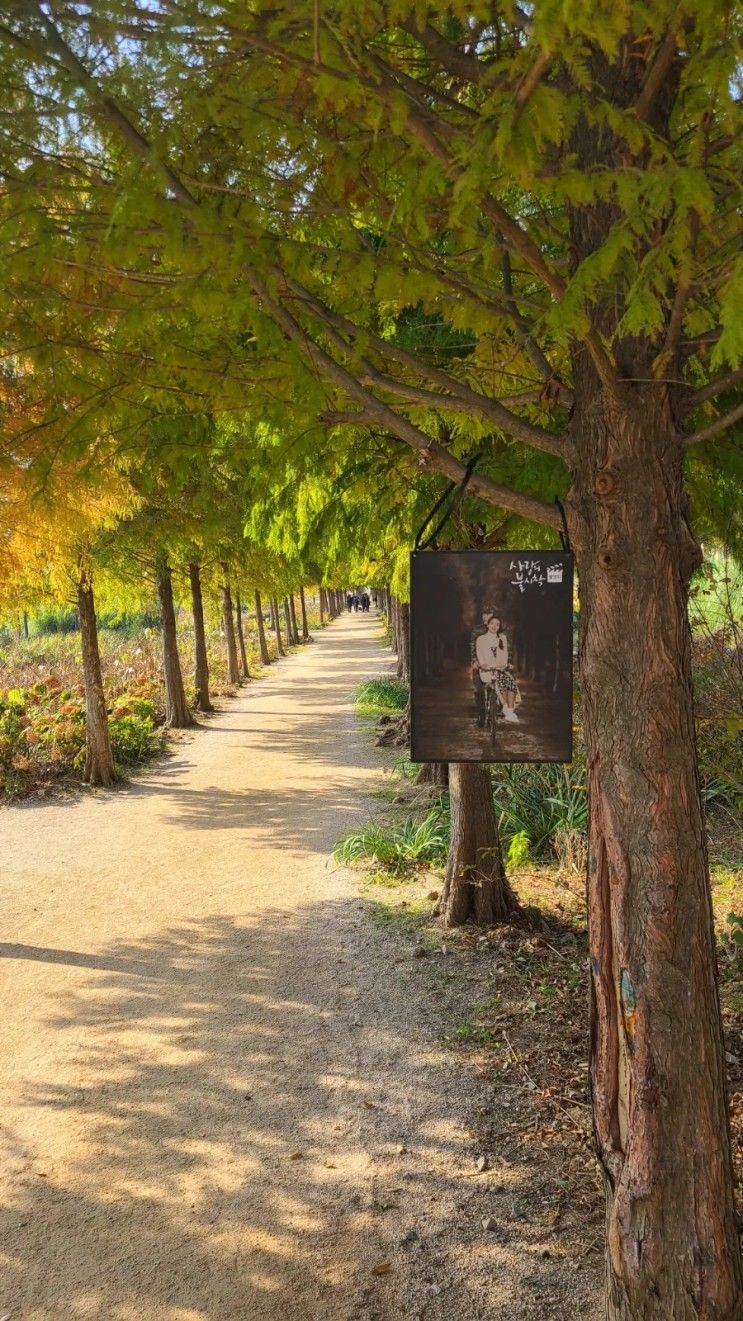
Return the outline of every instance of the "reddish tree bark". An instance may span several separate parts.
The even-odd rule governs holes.
[[[288,598],[284,597],[282,606],[284,617],[284,634],[287,646],[294,645],[294,641],[291,616]]]
[[[260,660],[262,665],[266,666],[271,663],[271,659],[266,639],[262,603],[260,594],[256,589],[255,594],[255,606],[256,620],[258,635]]]
[[[471,921],[481,926],[493,924],[518,911],[518,903],[505,875],[490,776],[486,767],[473,763],[454,763],[449,766],[449,780],[451,811],[451,840],[443,889],[437,907],[448,927]]]
[[[242,607],[239,589],[236,587],[235,604],[235,613],[237,633],[243,676],[246,680],[250,678],[249,664],[244,635],[242,615]]]
[[[163,646],[163,660],[166,702],[165,725],[172,728],[188,728],[194,723],[187,704],[177,643],[177,631],[173,595],[171,570],[166,557],[159,554],[156,563],[157,587],[160,603]]]
[[[111,786],[117,779],[111,746],[107,710],[100,659],[93,588],[89,576],[83,573],[78,583],[77,595],[82,647],[82,662],[86,712],[86,759],[82,778],[85,784]]]
[[[417,785],[427,785],[444,789],[449,787],[449,767],[447,763],[433,762],[421,763],[414,782]]]
[[[195,683],[197,708],[203,712],[210,712],[214,709],[210,699],[208,657],[204,621],[203,602],[199,564],[190,562],[189,568],[195,643]]]
[[[696,763],[686,598],[689,578],[701,556],[687,526],[680,446],[666,392],[650,385],[622,408],[608,410],[582,389],[575,429],[581,458],[568,503],[569,529],[577,554],[581,591],[581,678],[591,801],[588,907],[592,989],[591,1071],[596,1142],[607,1190],[609,1314],[613,1321],[732,1318],[743,1315],[743,1292],[733,1199],[732,1165],[705,835]]]
[[[284,657],[286,653],[283,646],[280,626],[278,602],[276,598],[272,596],[271,604],[272,621],[276,643],[278,657]]]
[[[406,682],[410,682],[410,608],[407,602],[398,602],[398,676]]]
[[[224,561],[221,565],[223,577],[222,588],[222,605],[223,623],[227,653],[228,673],[228,682],[232,685],[240,685],[240,675],[231,591],[230,587],[228,566]]]

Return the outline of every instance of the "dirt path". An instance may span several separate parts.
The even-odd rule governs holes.
[[[327,864],[337,836],[365,814],[382,758],[358,723],[349,700],[353,686],[389,663],[377,644],[375,620],[355,616],[337,621],[310,646],[246,689],[220,716],[131,788],[72,800],[30,804],[2,811],[0,1089],[3,1147],[0,1163],[0,1319],[104,1318],[108,1321],[342,1321],[420,1317],[451,1320],[589,1315],[560,1303],[537,1245],[482,1230],[481,1215],[497,1191],[471,1179],[476,1155],[465,1121],[479,1099],[471,1065],[441,1051],[426,969],[367,916],[351,876]]]

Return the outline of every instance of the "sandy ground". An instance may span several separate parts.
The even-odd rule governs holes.
[[[434,959],[420,960],[369,918],[353,877],[328,862],[336,837],[367,815],[383,758],[352,711],[353,685],[388,665],[373,616],[340,619],[306,648],[245,689],[205,730],[179,743],[169,758],[124,790],[12,807],[0,813],[2,839],[0,979],[0,1114],[4,1138],[0,1163],[0,1319],[105,1318],[110,1321],[334,1320],[589,1317],[593,1312],[576,1284],[565,1296],[572,1263],[545,1257],[538,1232],[509,1215],[524,1176],[514,1169],[479,1176],[470,1121],[487,1092],[472,1063],[445,1049],[430,989]],[[496,1211],[499,1232],[485,1232],[481,1219]]]

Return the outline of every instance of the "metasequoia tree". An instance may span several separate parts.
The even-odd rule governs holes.
[[[210,712],[214,709],[211,701],[209,687],[209,669],[205,627],[200,563],[191,560],[188,564],[189,581],[191,590],[192,610],[194,626],[195,672],[194,676],[197,708],[203,712]]]
[[[5,379],[3,397],[4,461],[0,469],[0,507],[2,511],[2,569],[0,595],[2,606],[22,604],[27,631],[27,605],[50,601],[77,609],[81,639],[82,674],[85,697],[86,754],[82,774],[83,783],[108,787],[117,780],[110,737],[107,706],[100,658],[94,590],[95,555],[102,542],[114,533],[118,522],[134,506],[133,492],[124,479],[107,465],[108,456],[90,454],[84,468],[68,461],[57,465],[41,484],[35,467],[39,444],[45,444],[34,430],[24,442],[17,434],[20,420],[34,415],[33,396],[37,383],[20,375]]]
[[[544,496],[545,462],[565,474],[567,527],[577,558],[581,601],[581,672],[591,800],[588,900],[592,995],[591,1067],[596,1145],[607,1188],[608,1315],[612,1318],[732,1318],[742,1315],[743,1285],[733,1206],[730,1144],[705,842],[695,753],[686,601],[690,576],[699,561],[684,481],[684,453],[723,436],[743,418],[740,223],[740,15],[721,0],[556,6],[404,6],[284,1],[253,13],[225,0],[205,9],[194,2],[143,11],[96,5],[95,22],[78,6],[8,8],[4,39],[21,71],[30,68],[25,112],[48,86],[90,126],[85,145],[106,147],[105,184],[93,170],[76,179],[97,215],[115,206],[117,237],[147,203],[148,245],[129,243],[123,280],[153,279],[153,250],[168,304],[204,289],[182,269],[211,278],[211,316],[239,317],[269,365],[280,356],[294,375],[298,415],[322,414],[326,426],[393,436],[425,468],[461,480],[464,451],[486,435],[512,438],[518,476],[508,481],[489,444],[469,487],[481,500],[555,530],[561,517]],[[64,242],[47,191],[39,204],[60,249],[69,252],[75,221],[66,217]],[[41,193],[56,168],[40,146]],[[437,336],[441,323],[461,336],[456,353]],[[34,260],[9,236],[9,260]],[[142,162],[135,187],[125,157]],[[116,99],[122,68],[128,99]]]
[[[221,573],[221,583],[222,615],[227,653],[228,671],[228,682],[233,685],[238,685],[240,681],[240,669],[239,665],[229,570],[227,563],[223,561],[220,565]]]
[[[166,551],[162,550],[155,555],[155,582],[160,603],[165,691],[165,725],[170,728],[188,728],[194,723],[188,705],[182,675],[177,639],[177,629],[171,568]]]

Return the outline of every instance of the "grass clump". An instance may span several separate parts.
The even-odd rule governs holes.
[[[397,678],[389,677],[381,677],[365,681],[354,690],[353,699],[362,714],[368,716],[377,716],[383,714],[391,714],[403,711],[407,706],[409,693],[407,684]]]
[[[394,872],[409,870],[422,865],[439,863],[445,860],[449,841],[449,818],[444,801],[435,804],[420,821],[409,815],[401,821],[383,824],[377,821],[372,821],[342,837],[333,852],[337,861],[350,865],[373,863],[382,868]]]
[[[561,858],[569,841],[575,851],[578,846],[577,841],[585,838],[587,831],[588,808],[584,768],[580,765],[514,764],[499,771],[494,780],[495,807],[499,813],[499,827],[504,839],[516,844],[517,855],[527,852],[535,857],[543,857],[552,853]],[[517,857],[512,860],[518,865],[522,858]]]

